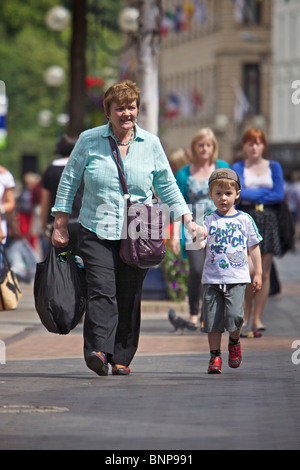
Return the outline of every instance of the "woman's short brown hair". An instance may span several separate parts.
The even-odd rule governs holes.
[[[263,132],[259,129],[255,128],[251,128],[251,129],[245,132],[242,138],[242,145],[250,141],[251,142],[256,142],[260,141],[264,146],[264,152],[268,151],[267,150],[267,144],[265,136]]]
[[[203,128],[199,130],[198,130],[194,136],[193,137],[191,142],[191,146],[192,162],[196,162],[197,156],[195,150],[195,145],[198,141],[203,139],[204,138],[208,138],[212,140],[214,148],[213,157],[212,155],[211,163],[214,163],[218,158],[218,143],[216,138],[213,132],[210,128]]]
[[[135,83],[126,79],[125,81],[118,82],[114,84],[108,88],[104,95],[104,99],[103,104],[105,114],[108,118],[110,114],[110,109],[112,102],[116,102],[119,106],[124,103],[129,104],[135,101],[139,110],[140,102],[140,96],[141,92]]]

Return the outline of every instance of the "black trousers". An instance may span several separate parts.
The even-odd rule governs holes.
[[[143,281],[148,270],[129,267],[119,257],[120,241],[101,240],[97,235],[81,226],[79,232],[79,253],[83,260],[86,272],[88,295],[87,307],[84,324],[84,355],[85,359],[92,351],[101,351],[107,353],[109,362],[129,366],[137,350],[140,332],[141,298]]]
[[[205,250],[188,250],[186,251],[188,259],[190,271],[189,275],[188,284],[188,295],[189,303],[190,315],[199,315],[200,303],[202,292],[202,284],[201,282],[203,269],[205,261]]]

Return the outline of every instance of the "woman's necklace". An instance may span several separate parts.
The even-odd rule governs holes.
[[[134,139],[134,128],[132,128],[131,135],[129,141],[125,143],[120,142],[117,137],[113,134],[117,141],[118,145],[123,146],[127,146],[132,143],[132,142]]]

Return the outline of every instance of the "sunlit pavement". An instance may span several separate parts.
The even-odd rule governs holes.
[[[282,294],[269,298],[263,320],[267,330],[260,339],[242,338],[243,363],[237,371],[227,366],[227,334],[223,338],[223,374],[211,377],[207,373],[208,357],[207,336],[199,331],[195,332],[173,333],[167,317],[171,302],[143,301],[142,331],[138,353],[131,366],[133,372],[127,377],[98,377],[86,368],[82,355],[83,344],[81,323],[68,336],[59,336],[47,332],[40,322],[34,308],[32,286],[22,285],[23,295],[17,311],[0,312],[0,338],[4,343],[5,363],[0,365],[0,449],[102,449],[104,458],[117,450],[171,450],[192,451],[206,449],[298,449],[300,444],[300,408],[298,403],[300,375],[300,257],[298,252],[289,254],[276,262],[282,283]],[[174,305],[180,315],[187,316],[187,304]]]

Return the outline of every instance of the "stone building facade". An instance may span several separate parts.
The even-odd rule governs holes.
[[[238,155],[237,149],[244,130],[253,126],[261,127],[268,137],[270,132],[271,66],[271,40],[272,0],[162,0],[163,8],[163,18],[161,26],[160,71],[160,137],[167,154],[178,148],[187,148],[195,132],[202,127],[211,127],[216,133],[220,146],[220,157],[231,163]]]
[[[273,158],[281,162],[287,176],[293,170],[296,178],[300,178],[300,4],[299,0],[273,0],[272,57],[271,107],[270,148]]]

